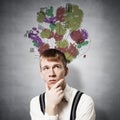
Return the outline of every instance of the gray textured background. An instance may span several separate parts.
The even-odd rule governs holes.
[[[69,65],[70,69],[69,76],[66,78],[69,84],[83,91],[89,95],[93,97],[95,103],[95,107],[97,115],[97,120],[120,120],[120,114],[119,116],[120,106],[120,52],[120,42],[119,38],[120,32],[120,9],[119,0],[73,0],[55,0],[0,0],[0,120],[29,120],[29,103],[32,97],[40,94],[44,89],[44,82],[40,79],[39,70],[39,62],[36,56],[28,51],[31,46],[32,48],[32,43],[24,37],[25,31],[31,29],[32,26],[37,26],[36,17],[36,12],[39,11],[40,7],[53,5],[54,6],[66,5],[65,4],[67,1],[73,3],[78,4],[83,10],[85,14],[83,23],[89,32],[92,43],[90,48],[87,54],[87,58],[85,59],[81,57],[73,62]]]

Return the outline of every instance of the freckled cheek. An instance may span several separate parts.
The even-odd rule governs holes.
[[[59,75],[60,78],[63,78],[65,75],[64,71],[63,73],[62,71]]]
[[[44,81],[47,81],[49,77],[50,76],[46,73],[42,73],[42,79],[43,77]]]
[[[49,75],[49,71],[41,73],[44,75],[42,76],[48,76]]]
[[[47,75],[45,78],[44,76],[44,81],[47,82],[49,81],[49,77]]]

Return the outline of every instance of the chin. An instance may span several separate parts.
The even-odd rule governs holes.
[[[55,85],[53,84],[51,85],[49,85],[49,89],[50,89]]]

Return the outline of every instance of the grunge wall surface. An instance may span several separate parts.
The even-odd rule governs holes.
[[[95,107],[97,116],[97,120],[120,120],[119,110],[120,111],[120,54],[120,19],[119,10],[120,12],[119,0],[67,0],[18,0],[1,0],[0,3],[0,120],[30,120],[29,109],[29,105],[31,98],[39,94],[44,91],[44,83],[41,79],[39,73],[39,61],[37,57],[35,57],[34,53],[30,53],[29,49],[32,47],[32,43],[24,37],[25,32],[30,29],[34,26],[37,26],[36,17],[36,13],[39,11],[40,7],[53,6],[59,6],[64,5],[68,2],[74,3],[80,6],[84,13],[83,23],[85,27],[88,31],[90,36],[91,42],[90,48],[86,54],[86,58],[81,57],[69,64],[69,68],[70,68],[68,77],[66,79],[69,84],[79,89],[92,97],[95,103]]]

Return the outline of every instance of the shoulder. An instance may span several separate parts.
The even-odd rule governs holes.
[[[30,113],[31,117],[35,118],[33,117],[38,118],[36,117],[40,118],[42,114],[43,115],[43,113],[42,113],[40,107],[39,96],[35,96],[37,97],[33,97],[30,102]]]
[[[78,104],[80,105],[78,106],[87,106],[94,105],[94,103],[92,97],[88,95],[83,92],[83,93],[80,99]],[[71,98],[72,95],[72,99],[74,99],[76,94],[78,91],[78,89],[72,87],[68,85],[67,85],[66,89],[67,88],[66,92],[67,91],[66,93],[68,94],[66,94],[67,98]],[[82,92],[81,90],[80,92]],[[71,95],[71,93],[72,93],[72,94]]]
[[[84,93],[83,93],[78,103],[76,111],[76,118],[79,119],[86,119],[84,120],[88,119],[91,120],[95,120],[95,114],[94,103],[92,97],[87,95]]]
[[[36,96],[32,98],[31,101],[33,103],[39,100],[39,96]]]
[[[40,106],[39,105],[39,96],[35,96],[37,97],[33,97],[30,102],[30,107],[32,108]]]
[[[84,93],[83,94],[81,98],[81,99],[83,102],[87,102],[90,101],[88,102],[93,103],[93,101],[92,97]]]
[[[79,106],[83,107],[86,108],[84,107],[89,108],[93,108],[94,106],[94,102],[92,97],[84,93],[83,93],[79,102]]]

